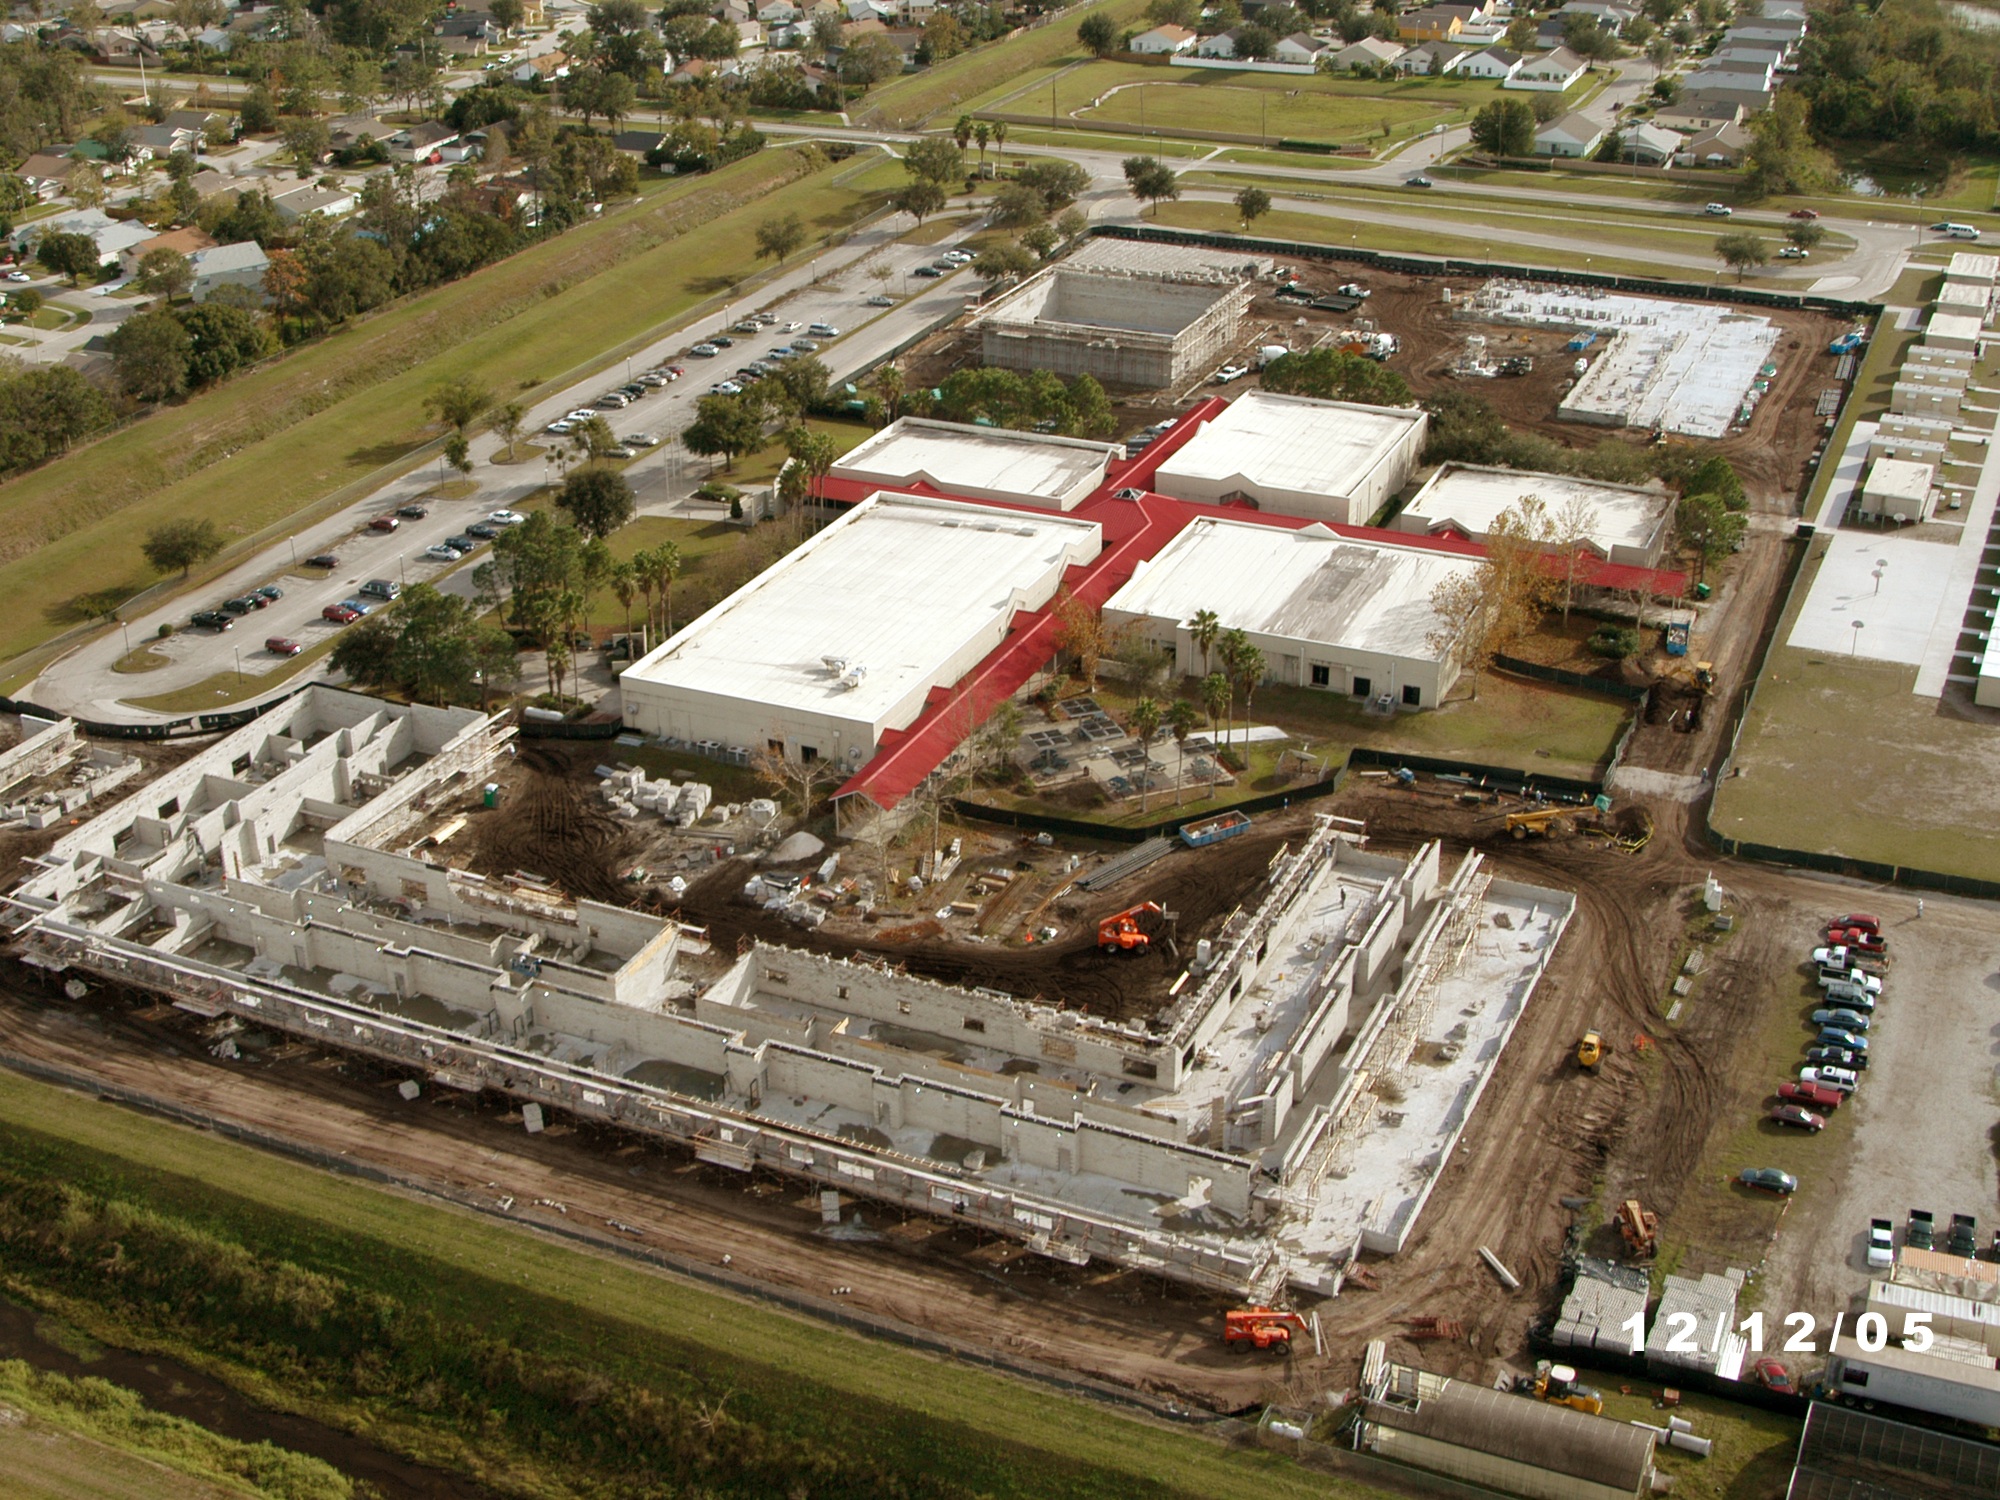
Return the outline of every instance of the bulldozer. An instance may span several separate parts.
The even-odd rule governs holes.
[[[1142,952],[1150,947],[1153,939],[1141,925],[1140,918],[1151,915],[1158,916],[1165,924],[1174,921],[1173,915],[1156,902],[1147,901],[1103,918],[1098,924],[1097,945],[1101,951]]]
[[[1579,1067],[1584,1070],[1595,1073],[1600,1067],[1604,1050],[1600,1032],[1593,1030],[1583,1034],[1576,1047],[1576,1060]]]
[[[1303,1338],[1311,1332],[1306,1320],[1300,1313],[1263,1307],[1229,1310],[1225,1315],[1225,1343],[1235,1352],[1248,1352],[1251,1348],[1281,1356],[1291,1354],[1294,1337]]]
[[[1684,682],[1705,693],[1713,689],[1717,681],[1712,662],[1682,660],[1675,663],[1662,675],[1664,680]]]
[[[1567,1365],[1550,1365],[1544,1370],[1539,1368],[1532,1389],[1537,1399],[1593,1415],[1603,1415],[1603,1402],[1601,1393],[1595,1389],[1578,1383],[1576,1371]]]
[[[1616,1221],[1626,1245],[1635,1259],[1650,1259],[1658,1250],[1659,1219],[1657,1214],[1644,1208],[1639,1199],[1629,1199],[1621,1202],[1616,1213]]]

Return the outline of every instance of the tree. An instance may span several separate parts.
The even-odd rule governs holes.
[[[691,452],[704,456],[721,455],[725,457],[725,470],[732,470],[735,456],[760,448],[764,440],[764,413],[762,401],[754,388],[737,395],[707,395],[698,399],[696,420],[682,434],[683,445]]]
[[[759,260],[767,257],[780,263],[796,253],[806,242],[806,229],[798,213],[787,213],[781,216],[767,219],[758,224],[755,234]]]
[[[1814,193],[1828,190],[1839,181],[1833,158],[1816,144],[1812,136],[1808,102],[1795,89],[1780,90],[1770,107],[1761,111],[1746,123],[1752,139],[1745,153],[1745,184],[1752,196]]]
[[[1046,212],[1055,213],[1075,203],[1089,186],[1089,175],[1074,163],[1053,158],[1042,158],[1019,167],[1014,179],[1017,183],[1030,188],[1040,196]]]
[[[1241,679],[1245,653],[1252,648],[1246,632],[1239,628],[1228,628],[1219,635],[1217,646],[1217,654],[1223,664],[1220,674],[1226,686],[1225,708],[1226,718],[1223,742],[1226,749],[1233,739],[1235,696],[1238,684]]]
[[[107,339],[119,388],[132,399],[144,402],[161,402],[186,392],[191,341],[183,323],[164,310],[137,314],[120,323]]]
[[[819,487],[839,457],[839,448],[830,436],[796,424],[782,434],[789,456],[806,476],[808,493],[813,497],[816,507],[821,502]]]
[[[1179,199],[1180,193],[1178,175],[1159,158],[1147,156],[1126,158],[1122,167],[1130,193],[1135,198],[1146,202],[1156,210],[1158,201]]]
[[[1147,20],[1155,26],[1174,25],[1191,30],[1200,17],[1201,7],[1198,0],[1150,0],[1145,12]]]
[[[979,155],[979,176],[983,181],[986,177],[986,155],[992,132],[990,123],[980,119],[974,123],[973,138]]]
[[[469,476],[473,467],[468,440],[462,433],[455,432],[447,439],[443,452],[444,462],[452,469],[464,476]]]
[[[78,286],[85,274],[95,275],[100,268],[101,260],[95,240],[86,234],[63,232],[42,234],[36,245],[36,259],[46,269],[53,273],[68,276],[72,286]]]
[[[1239,28],[1234,42],[1233,55],[1244,60],[1264,60],[1270,57],[1277,39],[1269,29],[1260,24],[1253,23]]]
[[[1233,201],[1245,229],[1249,228],[1252,222],[1270,211],[1272,204],[1270,193],[1256,186],[1246,186],[1237,193]]]
[[[134,280],[143,291],[163,296],[169,301],[188,292],[194,283],[194,272],[188,257],[172,249],[163,247],[149,251],[140,259]]]
[[[989,210],[989,220],[995,227],[1018,230],[1041,224],[1048,212],[1042,196],[1033,187],[1017,182],[1003,183],[992,197]]]
[[[567,513],[580,532],[591,538],[603,538],[631,520],[636,508],[634,492],[623,474],[609,469],[585,468],[569,474],[554,503]]]
[[[933,182],[942,188],[963,181],[965,174],[963,142],[955,138],[925,137],[910,144],[904,151],[903,166],[913,180]],[[965,139],[970,140],[970,122],[960,121],[965,128]]]
[[[494,410],[489,421],[492,429],[506,441],[509,461],[516,457],[516,447],[526,415],[526,409],[520,402],[505,403]]]
[[[494,403],[493,391],[468,373],[451,378],[433,387],[424,400],[425,408],[460,435],[464,435],[480,414]]]
[[[972,266],[973,273],[983,280],[996,283],[1009,278],[1023,276],[1032,271],[1036,263],[1036,256],[1017,241],[1009,241],[990,246],[979,254]]]
[[[1076,33],[1078,40],[1096,57],[1105,57],[1117,49],[1119,35],[1117,23],[1109,16],[1101,12],[1092,12],[1078,25]]]
[[[1747,527],[1746,516],[1728,508],[1722,496],[1714,494],[1691,494],[1683,497],[1676,508],[1676,527],[1683,544],[1693,552],[1697,560],[1697,582],[1704,581],[1707,568],[1732,553],[1743,539]]]
[[[1788,243],[1797,248],[1809,252],[1818,247],[1824,239],[1826,231],[1819,223],[1808,221],[1792,221],[1787,224],[1784,232]]]
[[[1413,400],[1406,379],[1381,363],[1356,354],[1323,347],[1303,353],[1289,353],[1276,358],[1262,371],[1261,384],[1265,390],[1326,400],[1350,401],[1387,406],[1406,406]]]
[[[1096,692],[1099,669],[1108,641],[1109,632],[1101,612],[1085,605],[1064,586],[1059,589],[1052,612],[1057,625],[1056,642],[1059,649],[1076,657],[1079,675],[1085,682],[1087,692]]]
[[[1175,784],[1175,806],[1180,806],[1185,763],[1186,743],[1199,725],[1200,714],[1194,704],[1184,698],[1176,698],[1167,710],[1165,718],[1171,733],[1176,742],[1177,752]]]
[[[1699,464],[1681,487],[1684,494],[1705,494],[1718,496],[1727,510],[1742,511],[1748,508],[1747,496],[1739,477],[1726,457],[1716,454]]]
[[[1212,653],[1222,627],[1218,615],[1212,610],[1203,609],[1195,613],[1189,624],[1189,637],[1202,652],[1204,677],[1212,671]]]
[[[574,71],[562,84],[562,101],[567,108],[582,117],[585,129],[589,129],[593,118],[601,116],[614,127],[619,119],[630,113],[636,94],[634,81],[626,74],[597,67],[585,67]]]
[[[811,820],[821,789],[843,778],[839,761],[813,753],[809,756],[802,746],[800,755],[791,755],[783,749],[785,742],[782,731],[774,728],[765,737],[769,748],[752,757],[752,767],[760,778],[773,788],[781,797],[793,803],[801,820]]]
[[[525,13],[525,6],[522,0],[489,0],[488,12],[504,32],[511,33],[522,25]]]
[[[1617,36],[1605,27],[1597,16],[1573,13],[1562,18],[1564,43],[1580,57],[1591,63],[1607,61],[1619,54],[1619,44]]]
[[[898,211],[909,213],[919,225],[930,215],[942,209],[947,203],[947,194],[941,184],[927,178],[918,178],[907,183],[890,198],[891,207]]]
[[[841,58],[839,72],[844,83],[865,88],[902,73],[905,65],[904,56],[895,42],[885,35],[872,34],[863,36],[845,50]]]
[[[1140,811],[1142,815],[1146,812],[1150,780],[1149,752],[1151,743],[1163,720],[1163,708],[1152,696],[1142,696],[1136,700],[1129,715],[1131,729],[1139,740],[1143,756],[1138,772],[1141,795]]]
[[[308,117],[287,117],[280,132],[285,152],[302,173],[310,172],[326,159],[331,149],[330,133],[324,121]]]
[[[11,302],[16,313],[23,316],[30,317],[44,305],[44,296],[38,288],[28,287],[17,290],[11,294]]]
[[[1525,156],[1533,153],[1536,121],[1532,107],[1520,100],[1504,99],[1490,102],[1475,112],[1471,124],[1471,138],[1474,148],[1494,157]]]
[[[204,562],[221,551],[225,539],[213,521],[204,519],[174,519],[151,529],[141,543],[141,550],[149,565],[159,572],[179,571],[185,579],[194,565]]]
[[[275,104],[268,90],[261,84],[253,86],[243,97],[239,106],[239,126],[244,135],[258,135],[267,133],[275,128],[277,116]]]
[[[1062,243],[1062,237],[1052,225],[1045,222],[1035,225],[1024,231],[1019,238],[1020,244],[1034,253],[1038,260],[1045,261],[1051,258]]]
[[[277,344],[264,319],[249,309],[231,305],[227,300],[212,298],[203,304],[182,309],[173,314],[189,334],[190,346],[187,362],[187,377],[190,388],[204,388],[269,355]]]
[[[684,566],[682,555],[677,543],[665,541],[652,548],[635,554],[633,564],[648,604],[648,627],[653,628],[652,596],[656,590],[661,597],[660,618],[663,623],[662,639],[673,633],[672,585]]]
[[[1714,243],[1714,253],[1731,269],[1736,271],[1740,281],[1746,278],[1748,270],[1766,265],[1771,257],[1769,244],[1759,235],[1749,232],[1737,232],[1718,237]]]
[[[1554,518],[1550,538],[1562,575],[1562,619],[1567,626],[1578,576],[1586,558],[1593,556],[1591,541],[1597,529],[1598,515],[1596,508],[1581,494],[1572,496]]]
[[[1505,652],[1531,630],[1551,601],[1558,582],[1548,566],[1547,551],[1556,530],[1539,498],[1529,495],[1517,506],[1501,513],[1488,529],[1485,558],[1473,568],[1455,572],[1437,582],[1429,598],[1434,620],[1425,640],[1433,653],[1446,660],[1456,660],[1471,678],[1471,694],[1476,700],[1479,677],[1497,655]]]
[[[773,405],[789,409],[800,417],[806,417],[827,404],[832,388],[831,371],[817,356],[784,360],[761,386]]]

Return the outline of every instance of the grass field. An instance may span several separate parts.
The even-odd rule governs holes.
[[[351,1180],[330,1176],[210,1136],[0,1073],[0,1138],[12,1245],[29,1195],[61,1189],[97,1229],[71,1219],[65,1233],[94,1234],[124,1224],[129,1257],[151,1246],[146,1278],[126,1277],[116,1257],[69,1265],[36,1250],[9,1258],[16,1285],[105,1343],[192,1356],[232,1383],[257,1385],[259,1397],[368,1434],[370,1441],[457,1469],[477,1468],[497,1489],[551,1496],[618,1493],[687,1493],[772,1496],[787,1493],[786,1466],[811,1455],[818,1467],[789,1492],[1128,1500],[1198,1495],[1215,1500],[1295,1500],[1371,1493],[1256,1451],[1230,1451],[1196,1433],[1149,1423],[977,1369],[933,1360]],[[273,1312],[252,1338],[210,1310],[254,1298]],[[155,1278],[205,1275],[215,1283],[203,1297],[169,1298]],[[480,1393],[463,1426],[448,1421],[466,1380]],[[669,1452],[642,1446],[664,1431],[685,1434],[685,1449]],[[420,1349],[401,1341],[419,1325],[431,1331]]]
[[[1275,210],[1255,222],[1257,238],[1336,244],[1345,236],[1353,246],[1422,255],[1499,260],[1508,262],[1680,279],[1689,274],[1679,268],[1664,270],[1657,262],[1540,248],[1512,247],[1485,239],[1289,210]],[[1214,232],[1240,231],[1240,218],[1229,204],[1219,202],[1186,201],[1160,204],[1154,217],[1162,224]]]
[[[872,90],[851,114],[856,124],[905,128],[952,123],[957,114],[974,107],[971,101],[993,91],[997,84],[1089,56],[1077,39],[1076,27],[1086,15],[1103,13],[1121,25],[1140,20],[1146,0],[1105,0],[1100,4],[1062,12],[1045,25],[1009,39],[973,49],[947,61]]]
[[[1467,118],[1482,104],[1498,96],[1497,85],[1478,80],[1412,79],[1393,82],[1243,71],[1174,68],[1131,62],[1099,60],[1081,66],[1059,63],[994,86],[966,107],[1021,116],[1055,116],[1114,130],[1139,125],[1167,131],[1206,132],[1376,144]]]
[[[388,465],[428,438],[422,395],[442,379],[469,372],[507,395],[599,358],[739,280],[755,260],[751,239],[758,221],[791,210],[824,233],[867,213],[903,174],[886,161],[849,175],[823,170],[799,180],[795,153],[774,149],[706,177],[664,185],[647,203],[538,246],[449,286],[402,303],[342,334],[141,422],[0,488],[0,589],[14,601],[0,627],[0,657],[11,656],[153,581],[137,547],[146,530],[166,517],[209,517],[232,537],[247,536]]]

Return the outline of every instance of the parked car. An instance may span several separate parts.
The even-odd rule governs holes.
[[[250,592],[256,597],[269,602],[274,602],[285,596],[282,588],[276,585],[266,584]]]
[[[265,649],[277,655],[284,657],[297,656],[304,648],[298,641],[285,637],[274,636],[265,641]]]
[[[659,445],[661,440],[657,435],[650,433],[627,434],[620,439],[621,443],[629,447],[638,448],[651,448]]]
[[[754,317],[747,317],[732,326],[734,332],[753,335],[761,332],[761,326]]]
[[[576,424],[566,418],[555,421],[547,425],[544,431],[552,435],[563,436],[571,434],[576,430]]]
[[[524,523],[527,518],[521,513],[505,508],[489,513],[486,519],[489,523],[500,526],[509,527]]]
[[[596,404],[599,408],[609,410],[621,409],[631,404],[631,398],[620,391],[612,391],[606,393],[598,398]]]
[[[887,307],[894,306],[896,299],[885,294],[877,294],[866,299],[866,305],[877,307]]]
[[[340,602],[340,607],[350,612],[353,617],[365,616],[372,613],[376,604],[360,598],[350,598]]]
[[[733,347],[735,340],[725,335],[716,335],[709,342],[714,348],[724,349]]]
[[[1865,1055],[1868,1049],[1868,1040],[1864,1035],[1849,1028],[1840,1026],[1823,1026],[1816,1037],[1818,1045],[1844,1049],[1854,1054]]]
[[[1777,1090],[1778,1097],[1785,1102],[1796,1103],[1815,1109],[1827,1111],[1837,1108],[1844,1096],[1837,1091],[1816,1085],[1787,1082],[1780,1085]]]
[[[369,530],[385,533],[392,533],[399,529],[400,520],[392,515],[376,517],[369,522]]]
[[[1811,1065],[1836,1067],[1859,1073],[1866,1070],[1869,1058],[1865,1051],[1856,1052],[1836,1044],[1818,1039],[1805,1049],[1805,1058]]]
[[[1879,957],[1886,955],[1886,938],[1881,934],[1858,928],[1846,929],[1828,929],[1828,942],[1865,956]]]
[[[1708,216],[1725,218],[1733,216],[1733,210],[1730,206],[1717,202],[1709,202],[1704,207],[1703,213]]]
[[[1744,1168],[1738,1175],[1738,1181],[1748,1187],[1781,1195],[1789,1195],[1795,1192],[1798,1186],[1796,1177],[1779,1169],[1768,1167]]]
[[[916,268],[912,274],[919,278],[939,278],[946,274],[952,267],[945,267],[941,268],[936,265],[928,264]]]
[[[1339,295],[1365,300],[1372,295],[1371,290],[1360,284],[1350,282],[1342,285],[1337,289]]]
[[[465,527],[467,536],[484,540],[489,540],[499,535],[503,528],[489,522],[477,522]]]
[[[1882,994],[1882,979],[1857,968],[1845,968],[1821,966],[1817,974],[1819,986],[1824,989],[1837,985],[1847,985],[1859,988],[1878,997]]]
[[[330,570],[337,569],[340,565],[340,560],[337,554],[327,553],[311,555],[306,561],[305,565]]]
[[[1849,1009],[1872,1015],[1878,1006],[1877,997],[1861,987],[1850,982],[1843,981],[1824,987],[1822,998],[1826,1005]]]
[[[1934,1247],[1935,1222],[1933,1214],[1929,1211],[1913,1209],[1909,1212],[1905,1228],[1905,1247],[1929,1250]]]
[[[973,253],[963,249],[955,248],[942,253],[940,259],[955,265],[964,265],[972,263],[977,257]]]
[[[807,339],[795,340],[791,347],[794,354],[799,355],[812,355],[818,352],[818,345],[812,341]]]
[[[1872,1017],[1863,1012],[1845,1007],[1821,1007],[1810,1013],[1813,1024],[1823,1027],[1832,1026],[1859,1032],[1868,1030],[1872,1024]]]
[[[1858,1076],[1856,1071],[1834,1067],[1807,1066],[1801,1069],[1799,1076],[1801,1082],[1815,1083],[1851,1094],[1858,1086]]]
[[[618,444],[606,449],[602,449],[599,456],[623,460],[637,457],[636,450],[622,444]]]
[[[1777,252],[1778,258],[1789,260],[1803,260],[1809,258],[1809,252],[1806,248],[1792,245],[1786,245],[1779,248]]]
[[[1767,1117],[1776,1124],[1803,1129],[1817,1133],[1825,1128],[1826,1120],[1824,1116],[1796,1105],[1782,1105],[1769,1110]]]
[[[358,612],[344,604],[333,604],[322,609],[322,618],[338,625],[345,625],[360,617]]]
[[[597,419],[600,414],[595,408],[578,408],[567,413],[565,420],[578,424]]]
[[[364,597],[390,601],[397,599],[402,591],[401,585],[395,581],[387,579],[372,579],[362,585],[360,592]]]
[[[1226,384],[1241,378],[1249,372],[1249,366],[1238,363],[1232,363],[1224,366],[1217,371],[1213,379],[1215,384]]]
[[[733,395],[741,393],[743,386],[732,380],[724,380],[711,386],[709,394],[726,395]]]
[[[1870,1218],[1866,1256],[1867,1265],[1872,1268],[1887,1268],[1895,1263],[1892,1220],[1881,1218]]]
[[[191,618],[192,626],[219,631],[224,631],[232,628],[234,621],[230,615],[218,610],[203,610],[195,613]]]
[[[254,610],[268,606],[269,601],[257,599],[253,596],[243,596],[226,600],[220,608],[232,615],[239,616],[246,615]]]
[[[688,352],[692,356],[704,358],[715,357],[720,351],[714,343],[703,342],[692,346]]]
[[[1767,1357],[1756,1361],[1751,1370],[1751,1377],[1754,1382],[1777,1394],[1797,1395],[1796,1385],[1790,1372],[1780,1361]]]
[[[447,544],[442,543],[433,545],[425,549],[424,555],[430,559],[449,563],[459,561],[464,554]]]
[[[826,339],[834,339],[840,336],[841,330],[835,326],[825,322],[815,322],[809,325],[808,332],[816,337]]]
[[[399,507],[396,513],[400,517],[412,519],[424,519],[430,514],[427,507],[421,504],[411,503]]]
[[[445,540],[444,545],[463,555],[468,555],[475,550],[480,544],[479,540],[471,536],[462,534],[449,537]]]
[[[662,388],[671,383],[671,377],[658,371],[648,371],[636,377],[637,383],[650,389]]]
[[[1827,925],[1830,930],[1856,929],[1873,933],[1879,933],[1881,925],[1880,917],[1871,914],[1856,912],[1843,915],[1830,920]]]

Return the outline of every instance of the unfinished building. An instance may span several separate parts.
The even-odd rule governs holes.
[[[1254,291],[1249,282],[1184,281],[1053,267],[1035,275],[980,314],[972,323],[981,333],[982,362],[986,367],[1048,371],[1067,379],[1085,373],[1120,386],[1177,390],[1208,373],[1234,345]]]
[[[195,1013],[258,1025],[383,1059],[456,1089],[495,1089],[531,1103],[681,1141],[712,1164],[774,1170],[859,1196],[974,1224],[1073,1263],[1104,1259],[1238,1296],[1335,1289],[1361,1249],[1394,1254],[1405,1245],[1574,908],[1571,895],[1494,878],[1474,852],[1447,876],[1435,842],[1406,859],[1368,853],[1358,832],[1329,818],[1272,859],[1261,893],[1192,953],[1190,971],[1149,1018],[1121,1024],[1039,1000],[915,979],[874,961],[754,945],[704,988],[689,981],[682,958],[705,947],[699,934],[641,912],[568,897],[529,877],[484,878],[450,864],[450,843],[481,810],[481,784],[512,733],[474,713],[391,706],[317,686],[147,786],[60,841],[5,901],[14,949],[29,963],[158,990]]]

